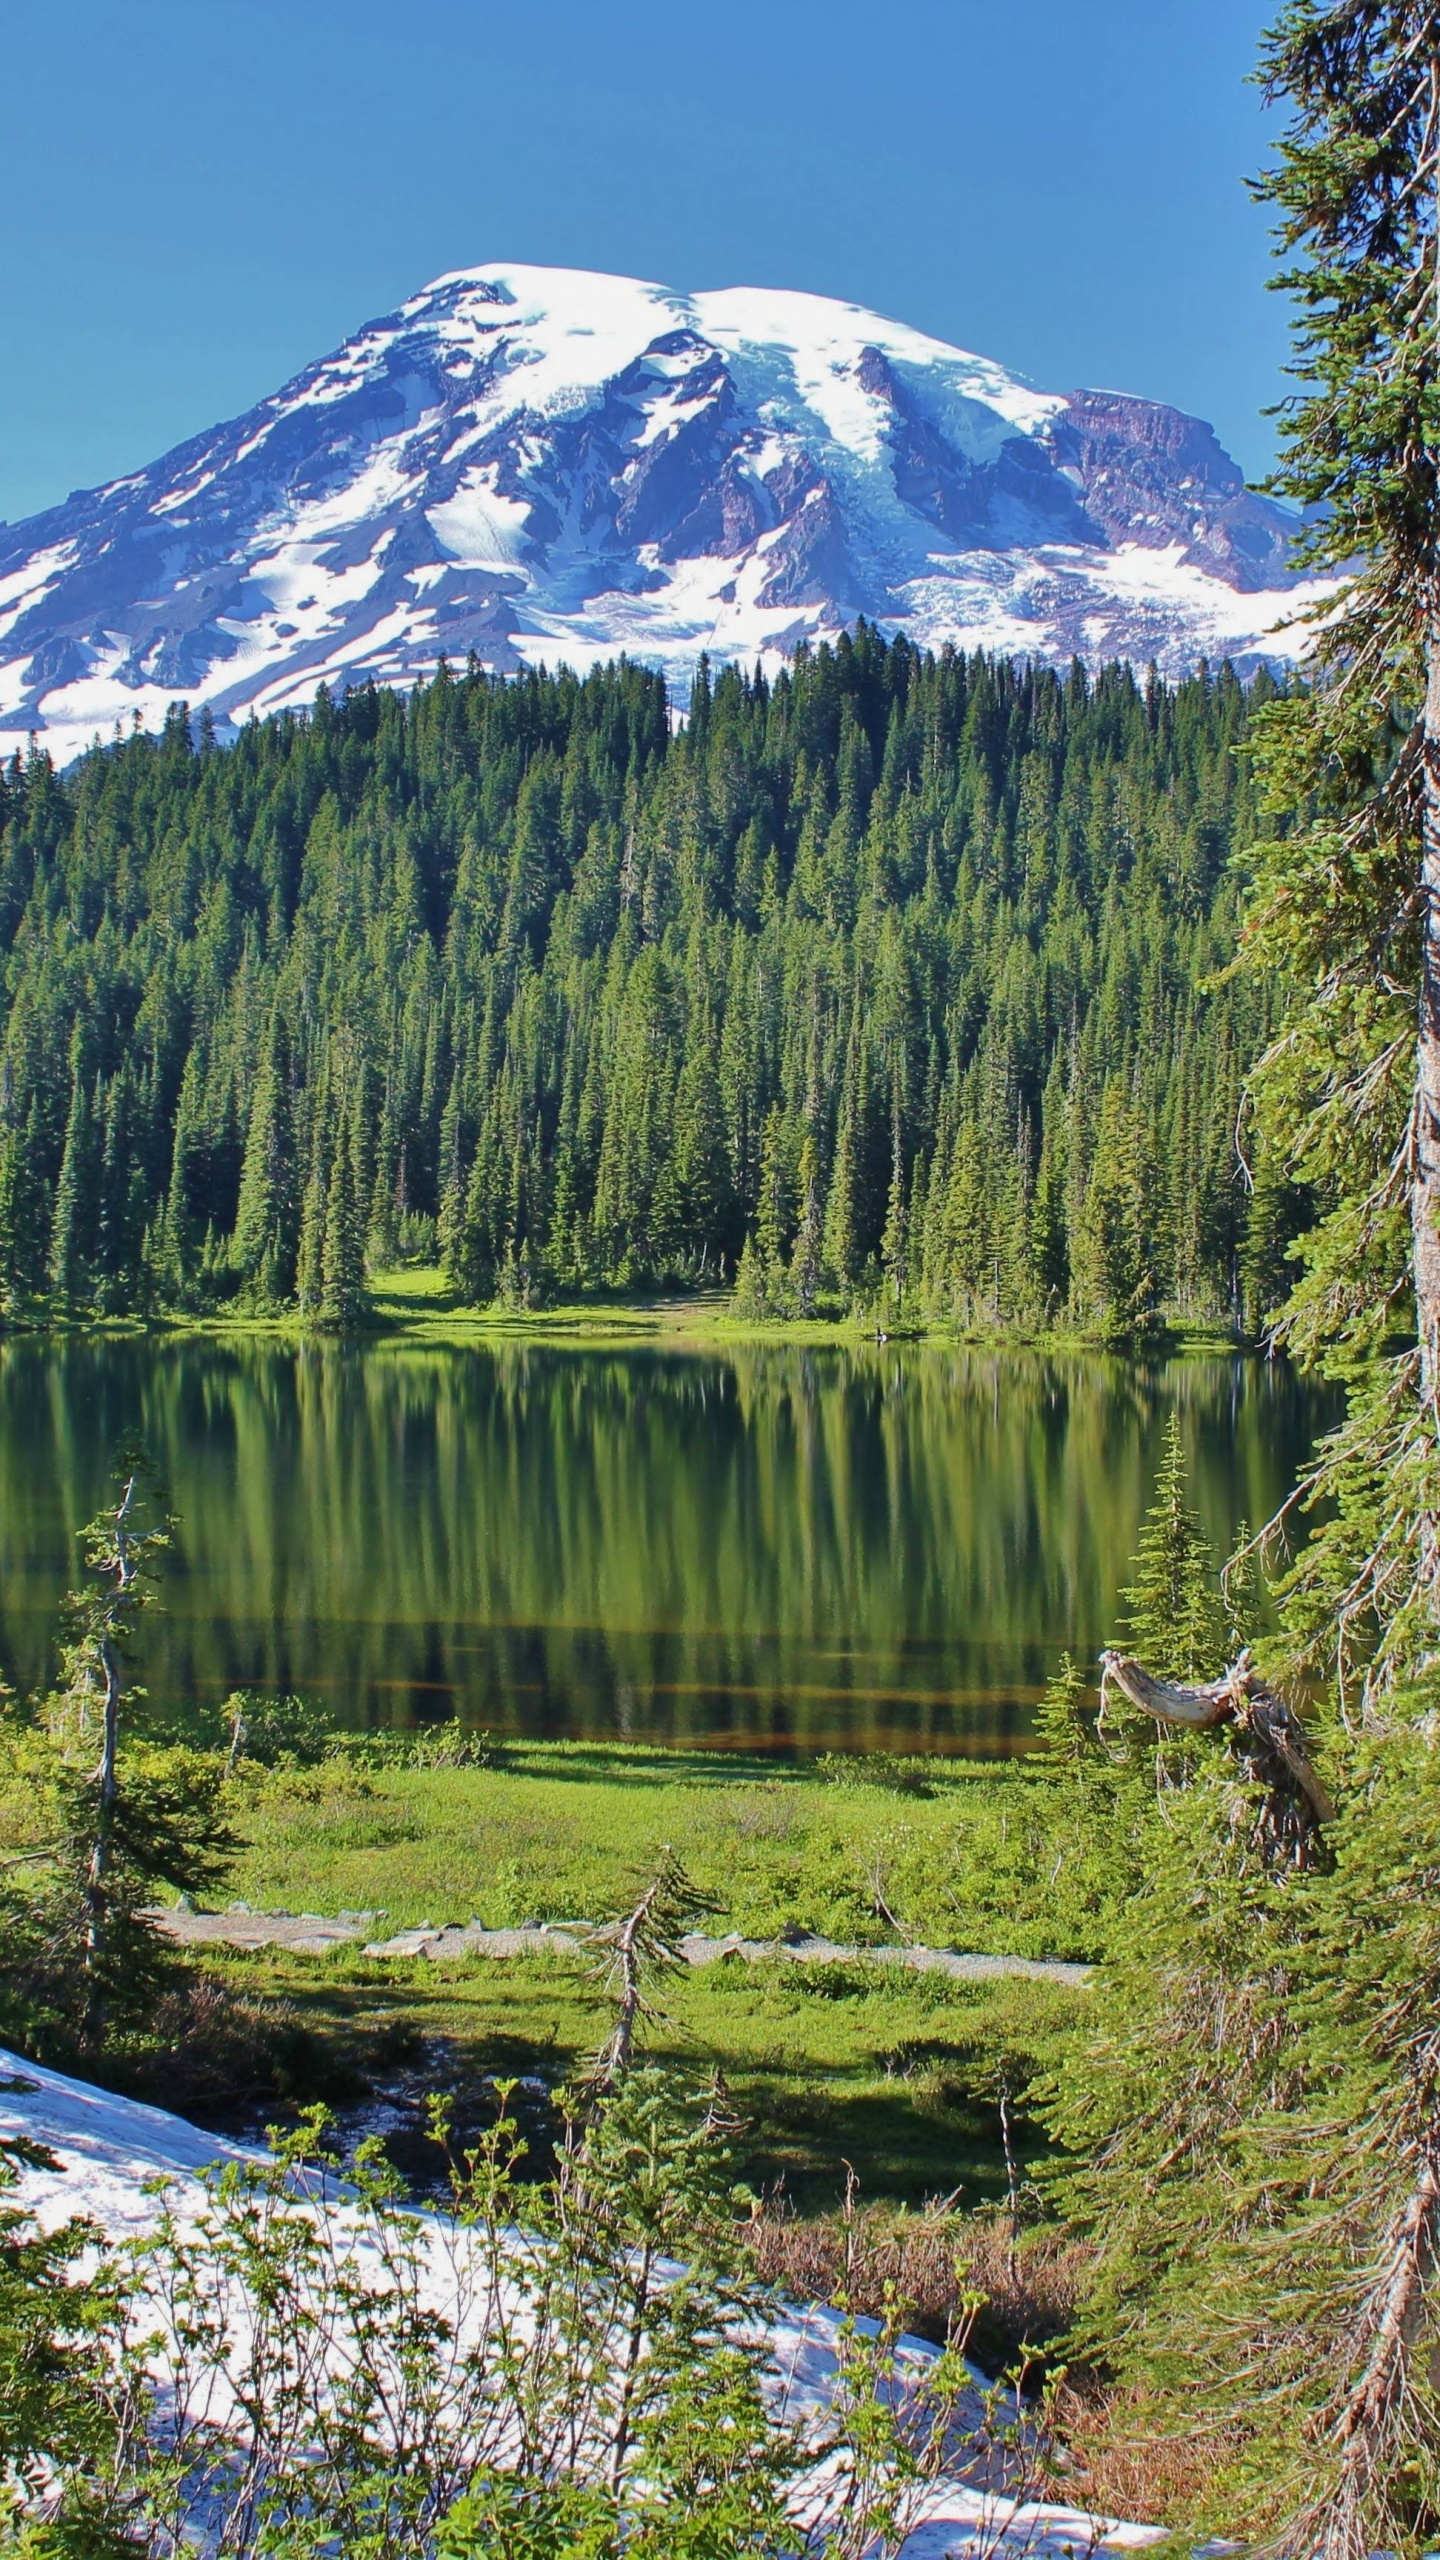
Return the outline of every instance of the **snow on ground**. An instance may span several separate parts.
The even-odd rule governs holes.
[[[0,2136],[23,2134],[48,2147],[61,2164],[61,2172],[23,2171],[17,2196],[47,2228],[83,2212],[119,2241],[151,2228],[158,2212],[154,2183],[163,2180],[182,2224],[188,2222],[187,2197],[200,2207],[205,2173],[228,2162],[254,2162],[264,2155],[201,2131],[175,2115],[110,2093],[0,2051]],[[929,2492],[902,2549],[907,2560],[1061,2560],[1061,2555],[1143,2548],[1166,2538],[1158,2528],[1111,2522],[1063,2505],[1012,2501],[950,2477]],[[835,2313],[811,2305],[783,2311],[771,2329],[776,2405],[792,2418],[825,2406],[837,2372]],[[426,2216],[436,2238],[431,2262],[441,2271],[452,2262],[448,2246],[453,2232],[440,2216]],[[903,2362],[922,2370],[936,2352],[920,2340],[906,2340]],[[971,2425],[980,2414],[978,2391]]]

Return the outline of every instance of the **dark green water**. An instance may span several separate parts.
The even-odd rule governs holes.
[[[1165,1417],[1181,1408],[1198,1504],[1222,1552],[1241,1516],[1258,1523],[1283,1498],[1326,1411],[1285,1368],[1227,1359],[1160,1366],[926,1349],[850,1351],[758,1347],[706,1353],[520,1346],[451,1350],[187,1341],[0,1344],[0,1670],[24,1688],[49,1677],[56,1605],[73,1572],[75,1531],[104,1499],[121,1442],[142,1434],[181,1528],[158,1612],[145,1623],[140,1674],[166,1708],[245,1685],[323,1693],[349,1723],[405,1722],[448,1712],[523,1735],[616,1734],[762,1746],[984,1749],[1023,1741],[1033,1701],[1064,1645],[1089,1660],[1114,1629],[1114,1599],[1150,1489]]]

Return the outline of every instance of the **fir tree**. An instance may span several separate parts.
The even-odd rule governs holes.
[[[38,1101],[32,1098],[23,1128],[9,1130],[0,1141],[0,1318],[13,1319],[28,1312],[41,1298],[47,1279],[44,1203],[40,1183],[41,1137]]]
[[[891,1314],[896,1320],[903,1313],[909,1272],[908,1212],[899,1108],[897,1104],[893,1125],[891,1178],[880,1256]]]
[[[732,1297],[734,1312],[743,1319],[760,1320],[774,1312],[765,1267],[753,1237],[746,1235],[737,1268]]]
[[[591,677],[438,678],[407,702],[370,692],[252,730],[231,749],[133,735],[60,780],[40,756],[9,774],[0,801],[0,1131],[28,1133],[10,1176],[35,1185],[43,1256],[65,1157],[74,1021],[82,1005],[92,1178],[69,1186],[62,1255],[85,1302],[201,1307],[239,1290],[316,1315],[319,1260],[298,1254],[313,1169],[328,1192],[342,1087],[367,1250],[377,1259],[433,1234],[458,1295],[488,1296],[508,1240],[558,1286],[692,1283],[731,1265],[749,1225],[781,1308],[814,1171],[821,1269],[847,1295],[906,1238],[906,1305],[989,1324],[1075,1311],[1121,1328],[1134,1274],[1082,1287],[1072,1271],[1079,1214],[1124,1193],[1109,1135],[1092,1185],[1103,1096],[1129,1094],[1143,1206],[1140,1281],[1201,1315],[1229,1316],[1245,1219],[1232,1164],[1239,1077],[1265,1038],[1274,1006],[1258,979],[1232,977],[1236,893],[1221,856],[1254,834],[1247,692],[1229,675],[1144,693],[1118,668],[1083,688],[985,659],[930,659],[872,636],[809,652],[772,692],[722,672],[701,728],[671,735],[658,680],[625,667]],[[1288,1178],[1265,1222],[1264,1274],[1279,1268],[1304,1196]],[[96,847],[125,843],[124,898],[94,902]]]
[[[85,1297],[91,1273],[87,1247],[91,1205],[94,1196],[93,1119],[88,1085],[78,1044],[73,1050],[70,1101],[52,1225],[48,1277],[55,1298],[62,1309],[74,1307]]]
[[[1220,1669],[1226,1634],[1225,1615],[1215,1583],[1213,1553],[1197,1516],[1187,1499],[1187,1470],[1179,1414],[1172,1412],[1165,1430],[1154,1498],[1145,1518],[1133,1562],[1133,1581],[1122,1591],[1122,1625],[1128,1648],[1157,1676],[1180,1680],[1213,1678]]]
[[[232,1247],[235,1266],[263,1300],[284,1304],[294,1295],[299,1244],[300,1208],[290,1090],[289,1037],[278,1006],[273,1015],[251,1109]]]
[[[772,1105],[765,1118],[761,1145],[759,1195],[754,1241],[766,1287],[772,1293],[778,1290],[783,1275],[786,1251],[793,1224],[791,1170],[782,1113],[778,1105]]]
[[[798,1172],[801,1212],[793,1251],[791,1273],[798,1312],[803,1319],[814,1314],[820,1276],[823,1233],[819,1189],[818,1150],[809,1134],[802,1144]]]
[[[352,1331],[360,1321],[365,1310],[364,1259],[360,1199],[355,1175],[352,1142],[347,1128],[336,1143],[325,1200],[323,1234],[320,1259],[320,1319],[327,1326],[339,1331]]]
[[[323,1270],[326,1229],[327,1186],[317,1157],[306,1186],[297,1259],[297,1304],[302,1315],[315,1319],[321,1315],[324,1282]]]
[[[153,1600],[157,1563],[170,1538],[164,1519],[143,1523],[145,1499],[137,1475],[129,1475],[115,1509],[100,1514],[82,1534],[85,1580],[67,1599],[61,1688],[48,1703],[48,1727],[63,1756],[59,1787],[68,1837],[63,1855],[67,1871],[51,1958],[59,1978],[58,2005],[71,2013],[82,2044],[95,2050],[113,2024],[142,2016],[164,1972],[165,1952],[147,1909],[159,1884],[192,1891],[214,1882],[230,1842],[218,1815],[216,1771],[183,1763],[159,1770],[131,1765],[136,1694],[126,1680],[141,1611]]]
[[[853,1121],[847,1112],[842,1114],[833,1161],[822,1229],[822,1260],[825,1268],[843,1295],[852,1287],[858,1272],[858,1247],[855,1210],[856,1156],[856,1136]]]
[[[1279,1183],[1310,1190],[1321,1210],[1279,1329],[1292,1348],[1347,1382],[1349,1416],[1319,1452],[1311,1487],[1320,1525],[1280,1589],[1280,1632],[1264,1648],[1273,1676],[1317,1682],[1338,1813],[1325,1824],[1328,1857],[1302,1879],[1262,1851],[1236,1768],[1213,1735],[1195,1734],[1189,1775],[1147,1834],[1144,1876],[1105,1971],[1095,2025],[1059,2075],[1051,2124],[1072,2149],[1064,2202],[1098,2240],[1097,2281],[1082,2330],[1163,2432],[1205,2420],[1213,2462],[1209,2511],[1293,2560],[1356,2560],[1379,2547],[1421,2549],[1440,2510],[1440,2435],[1432,2360],[1440,2253],[1440,2104],[1435,1923],[1436,1375],[1440,1327],[1440,659],[1433,597],[1440,546],[1436,206],[1440,9],[1403,0],[1290,0],[1267,39],[1261,76],[1292,118],[1263,191],[1276,206],[1300,316],[1282,483],[1311,509],[1310,558],[1354,575],[1319,635],[1316,684],[1268,705],[1257,727],[1262,791],[1282,827],[1257,856],[1247,935],[1250,965],[1293,989],[1287,1018],[1255,1086],[1273,1193],[1255,1232],[1252,1267],[1279,1260]]]
[[[1034,1713],[1034,1735],[1047,1754],[1047,1772],[1068,1788],[1082,1780],[1097,1755],[1092,1723],[1085,1714],[1085,1682],[1068,1649],[1061,1654],[1059,1665]]]
[[[1121,1339],[1144,1326],[1153,1310],[1153,1262],[1146,1231],[1146,1201],[1140,1150],[1129,1100],[1117,1078],[1107,1087],[1101,1107],[1093,1157],[1072,1250],[1075,1284],[1083,1315],[1097,1320],[1104,1335]]]

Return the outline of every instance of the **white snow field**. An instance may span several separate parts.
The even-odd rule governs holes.
[[[196,436],[155,463],[0,533],[0,744],[14,748],[35,732],[62,762],[136,717],[153,727],[176,698],[209,707],[222,736],[250,716],[309,704],[319,683],[411,685],[444,653],[506,672],[544,661],[586,669],[623,651],[663,670],[683,697],[701,654],[776,671],[799,642],[837,635],[861,614],[924,645],[988,649],[1054,662],[1124,658],[1178,675],[1204,657],[1250,667],[1301,655],[1307,636],[1293,618],[1327,591],[1297,578],[1289,555],[1297,520],[1250,490],[1205,423],[1128,394],[1039,392],[991,362],[851,304],[799,292],[731,289],[688,295],[634,279],[524,265],[490,265],[444,275],[240,418]]]
[[[185,2229],[206,2203],[205,2174],[229,2161],[254,2161],[262,2155],[207,2134],[172,2114],[103,2091],[0,2050],[0,2136],[23,2134],[46,2146],[61,2163],[60,2173],[24,2170],[15,2195],[47,2228],[83,2212],[119,2243],[152,2229],[160,2209],[157,2180]],[[1166,2538],[1160,2529],[1108,2521],[1066,2506],[1003,2497],[965,2482],[965,2425],[980,2418],[979,2374],[973,2411],[957,2412],[956,2471],[925,2492],[902,2549],[909,2560],[1061,2560],[1061,2555],[1140,2549]],[[778,2412],[792,2418],[823,2409],[837,2376],[836,2314],[814,2307],[785,2309],[769,2333],[772,2402]],[[428,2276],[438,2305],[449,2308],[464,2244],[443,2217],[426,2214]],[[920,2340],[906,2341],[901,2368],[921,2374],[936,2352]],[[166,2378],[163,2357],[158,2375],[163,2390]],[[195,2526],[203,2549],[203,2517]]]

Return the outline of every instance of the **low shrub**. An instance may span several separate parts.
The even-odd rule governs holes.
[[[332,1735],[326,1756],[364,1770],[493,1769],[503,1765],[503,1748],[487,1730],[468,1727],[456,1716],[434,1724],[402,1729],[391,1728]]]
[[[816,1764],[819,1775],[830,1785],[842,1788],[870,1787],[894,1795],[925,1799],[933,1794],[934,1771],[929,1761],[922,1757],[876,1752],[861,1754],[827,1753],[820,1756]]]
[[[964,2213],[940,2205],[916,2212],[851,2198],[839,2213],[800,2217],[781,2193],[769,2198],[750,2229],[759,2275],[794,2298],[840,2303],[859,2314],[881,2318],[893,2302],[914,2332],[940,2342],[965,2319],[977,2296],[984,2304],[972,2328],[973,2352],[994,2370],[1010,2364],[1024,2348],[1040,2350],[1064,2334],[1074,2319],[1093,2256],[1089,2248],[1052,2225],[1018,2232],[1007,2213],[993,2211]]]

